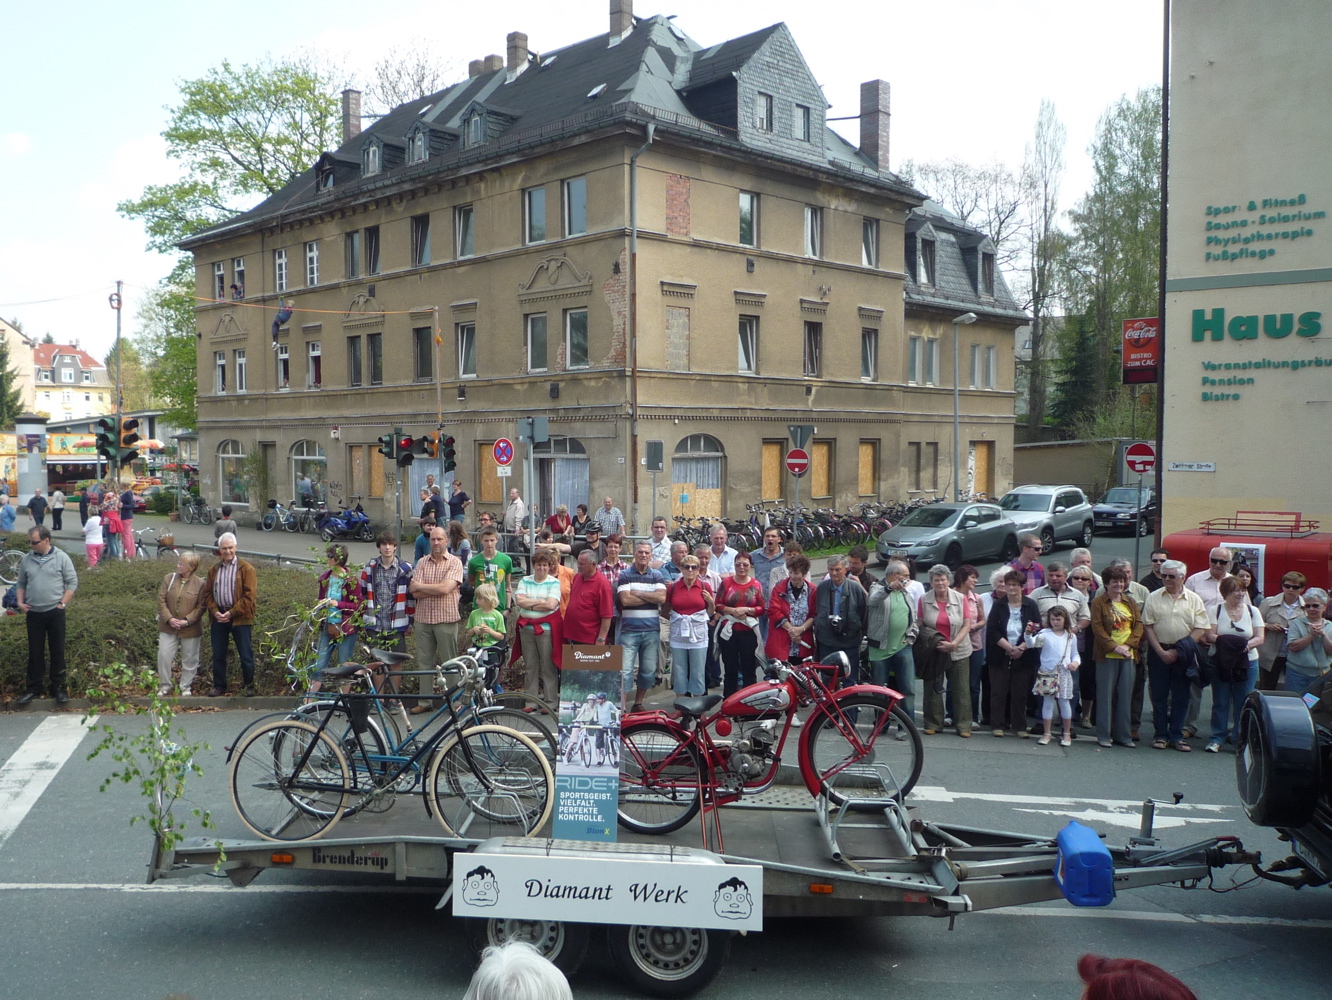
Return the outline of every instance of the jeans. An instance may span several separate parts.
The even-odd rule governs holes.
[[[46,655],[48,644],[50,652],[50,692],[53,696],[66,690],[66,612],[57,606],[45,611],[30,611],[26,613],[28,647],[27,692],[36,695],[41,695],[43,676],[46,672]]]
[[[654,685],[660,645],[660,632],[655,626],[649,629],[634,631],[622,631],[618,641],[623,650],[622,673],[622,695],[627,700],[636,687],[638,691],[647,691]]]
[[[973,650],[970,658],[969,671],[969,688],[973,713],[973,722],[978,725],[982,723],[984,701],[982,697],[982,691],[983,683],[986,678],[985,661],[985,652],[983,648]]]
[[[723,694],[727,696],[755,682],[756,668],[755,651],[757,647],[757,634],[748,628],[734,627],[730,638],[719,638],[718,643],[719,653],[724,669]]]
[[[327,628],[321,628],[317,645],[316,656],[311,676],[311,680],[322,677],[323,672],[329,665],[330,658],[336,649],[336,658],[332,665],[337,666],[342,662],[351,660],[355,653],[355,633],[348,634],[335,642],[328,633]]]
[[[704,676],[707,652],[707,647],[689,648],[671,646],[673,686],[675,693],[681,696],[701,696],[706,694],[705,680]]]
[[[1282,690],[1293,692],[1302,692],[1321,675],[1317,673],[1305,673],[1303,667],[1292,665],[1287,660],[1284,682]]]
[[[210,634],[212,653],[213,686],[223,692],[227,691],[227,652],[229,639],[234,640],[241,666],[244,686],[249,687],[253,685],[255,673],[252,646],[252,625],[236,625],[230,622],[219,622],[215,620],[211,623]]]
[[[1125,745],[1132,745],[1130,721],[1134,662],[1130,659],[1107,658],[1096,661],[1096,730],[1098,742],[1103,743],[1113,742]]]
[[[889,687],[903,696],[902,709],[911,720],[915,722],[914,703],[915,680],[912,647],[908,645],[885,659],[870,661],[872,683]]]
[[[1211,742],[1221,744],[1236,737],[1242,708],[1245,700],[1257,683],[1258,662],[1254,660],[1249,663],[1242,680],[1233,682],[1214,681],[1212,685]]]
[[[1176,743],[1182,741],[1185,718],[1189,707],[1191,685],[1181,664],[1168,664],[1161,660],[1154,649],[1148,649],[1149,689],[1153,707],[1154,739]]]

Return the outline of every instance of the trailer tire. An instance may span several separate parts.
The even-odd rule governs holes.
[[[669,998],[689,996],[704,988],[715,978],[729,956],[731,932],[721,930],[630,925],[626,926],[607,926],[607,939],[610,955],[619,973],[628,985],[650,995]]]
[[[558,921],[491,918],[466,920],[469,943],[478,954],[490,946],[498,946],[514,941],[521,941],[530,944],[568,976],[574,975],[582,965],[587,952],[590,936],[590,925]]]
[[[1240,799],[1250,820],[1260,826],[1294,828],[1304,826],[1312,819],[1321,789],[1321,763],[1317,736],[1311,714],[1299,694],[1291,692],[1253,692],[1248,696],[1241,713],[1236,760],[1236,779]]]

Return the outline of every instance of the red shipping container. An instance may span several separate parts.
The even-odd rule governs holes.
[[[1198,528],[1173,533],[1165,539],[1162,546],[1171,556],[1187,564],[1190,575],[1209,568],[1209,551],[1220,546],[1228,547],[1236,555],[1242,554],[1254,572],[1258,588],[1265,597],[1279,592],[1281,576],[1288,572],[1298,571],[1308,579],[1308,586],[1332,589],[1332,533],[1317,531],[1320,525],[1295,512],[1239,511],[1232,517],[1215,519],[1205,522]]]

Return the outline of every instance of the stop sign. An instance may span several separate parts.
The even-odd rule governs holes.
[[[1143,442],[1130,445],[1125,452],[1125,462],[1131,471],[1138,474],[1144,474],[1152,471],[1155,467],[1157,459],[1156,451],[1153,445]]]
[[[785,455],[785,466],[792,475],[798,478],[806,474],[810,465],[810,457],[805,450],[798,448],[793,448]]]

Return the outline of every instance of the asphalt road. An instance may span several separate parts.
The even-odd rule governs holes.
[[[454,918],[436,909],[438,888],[381,884],[365,877],[270,871],[244,890],[212,877],[144,886],[150,838],[143,824],[128,823],[140,806],[136,791],[119,783],[97,790],[116,765],[107,759],[86,760],[96,737],[79,731],[77,714],[26,713],[0,715],[0,936],[6,943],[0,997],[155,998],[179,993],[201,1000],[248,1000],[275,996],[409,998],[462,995],[475,960]],[[1325,996],[1325,950],[1332,932],[1332,889],[1295,890],[1259,882],[1230,893],[1163,887],[1126,891],[1107,909],[1084,910],[1053,903],[962,916],[952,932],[945,921],[914,918],[851,920],[770,920],[764,932],[734,939],[731,961],[704,995],[723,1000],[768,996],[777,998],[919,996],[927,991],[998,999],[1077,996],[1074,962],[1085,951],[1145,958],[1176,972],[1204,998]],[[1157,833],[1173,846],[1216,834],[1235,834],[1270,859],[1286,855],[1273,833],[1251,826],[1234,803],[1233,756],[1099,748],[1085,737],[1066,750],[1022,739],[927,737],[925,769],[912,803],[929,819],[1052,835],[1072,817],[1096,827],[1119,844],[1137,830],[1137,806],[1145,796],[1184,801],[1160,810]],[[212,810],[222,836],[239,837],[242,831],[226,796],[222,748],[256,713],[205,710],[180,717],[190,739],[212,744],[197,757],[205,773],[192,781],[186,806]],[[611,972],[604,947],[595,936],[584,969],[573,982],[576,997],[628,996]],[[403,799],[393,808],[408,819],[418,814],[419,801]],[[1220,872],[1215,889],[1229,889],[1232,876]]]

